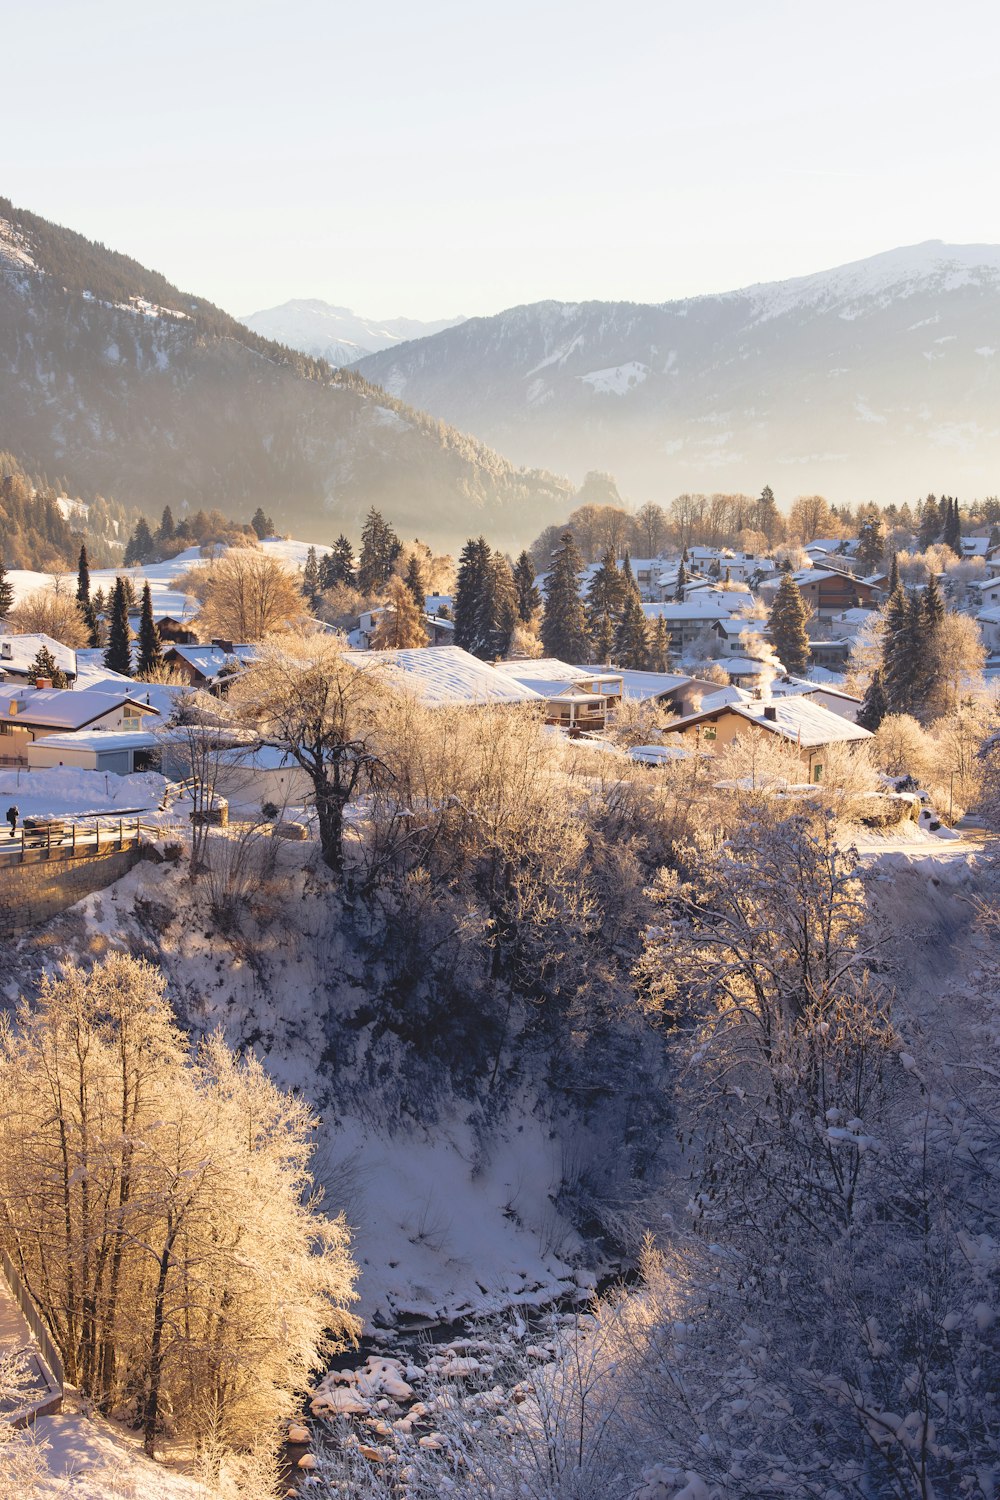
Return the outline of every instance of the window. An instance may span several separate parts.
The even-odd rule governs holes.
[[[815,762],[813,768],[813,774],[812,778],[815,783],[821,782],[823,777],[823,764],[820,762]]]
[[[125,715],[123,719],[123,726],[125,730],[139,730],[141,721],[138,716]]]
[[[703,738],[707,741],[715,741],[717,737],[717,729],[715,725],[706,725],[703,731]]]

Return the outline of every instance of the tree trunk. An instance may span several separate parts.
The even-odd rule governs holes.
[[[154,1304],[153,1328],[149,1355],[149,1383],[144,1412],[144,1450],[151,1459],[155,1456],[155,1438],[158,1419],[163,1357],[162,1348],[166,1286],[171,1260],[172,1247],[177,1233],[177,1225],[170,1222],[166,1239],[160,1256]]]

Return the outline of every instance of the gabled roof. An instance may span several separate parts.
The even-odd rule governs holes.
[[[858,741],[872,737],[869,731],[814,702],[808,695],[794,695],[766,701],[756,700],[746,703],[733,703],[687,716],[664,726],[663,732],[680,732],[728,713],[736,715],[790,742],[806,748],[815,748],[840,741]],[[774,710],[774,718],[765,717],[767,708]]]
[[[111,713],[128,705],[134,713],[159,716],[157,709],[136,699],[108,695],[93,690],[12,688],[0,688],[0,714],[6,722],[14,722],[30,727],[50,727],[77,731]],[[16,703],[15,713],[11,714],[11,706]]]
[[[58,668],[65,674],[75,677],[77,672],[76,652],[44,633],[0,635],[0,670],[27,674],[40,649],[46,648],[52,655]]]
[[[343,659],[361,670],[382,672],[391,685],[411,692],[429,706],[466,705],[484,705],[494,703],[543,703],[542,696],[505,673],[458,647],[442,646],[407,650],[371,651],[346,651]]]
[[[714,594],[694,593],[682,603],[674,602],[647,603],[642,605],[646,618],[652,620],[663,618],[667,623],[699,620],[710,621],[729,617],[745,603],[746,594],[733,590],[731,596],[734,602],[730,607]]]
[[[614,685],[621,679],[621,673],[613,669],[601,666],[590,667],[570,664],[554,657],[508,659],[498,663],[496,668],[521,681],[536,679],[570,684],[599,681]]]
[[[259,657],[259,647],[253,644],[236,644],[228,651],[217,645],[187,645],[171,643],[163,648],[164,659],[180,658],[207,680],[214,680],[226,664],[234,660],[245,666]]]
[[[744,619],[733,617],[727,617],[716,622],[716,628],[724,634],[738,637],[744,633],[757,634],[765,633],[769,627],[768,620]]]
[[[617,673],[622,683],[623,698],[635,701],[648,701],[669,695],[696,681],[688,674],[661,673],[648,671],[624,670]]]

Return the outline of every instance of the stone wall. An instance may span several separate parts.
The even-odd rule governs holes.
[[[0,859],[0,939],[17,936],[46,921],[88,895],[109,885],[121,877],[150,852],[147,847],[134,842],[126,848],[70,857],[32,855],[23,863]]]

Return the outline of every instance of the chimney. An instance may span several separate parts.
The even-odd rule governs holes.
[[[50,679],[41,676],[36,678],[35,686],[39,690],[52,689],[53,683],[51,679]]]
[[[772,702],[768,702],[764,704],[763,713],[763,717],[770,722],[777,722],[777,712],[776,705]]]
[[[6,640],[0,644],[0,658],[7,660],[12,660],[13,656],[12,645],[12,641]]]

